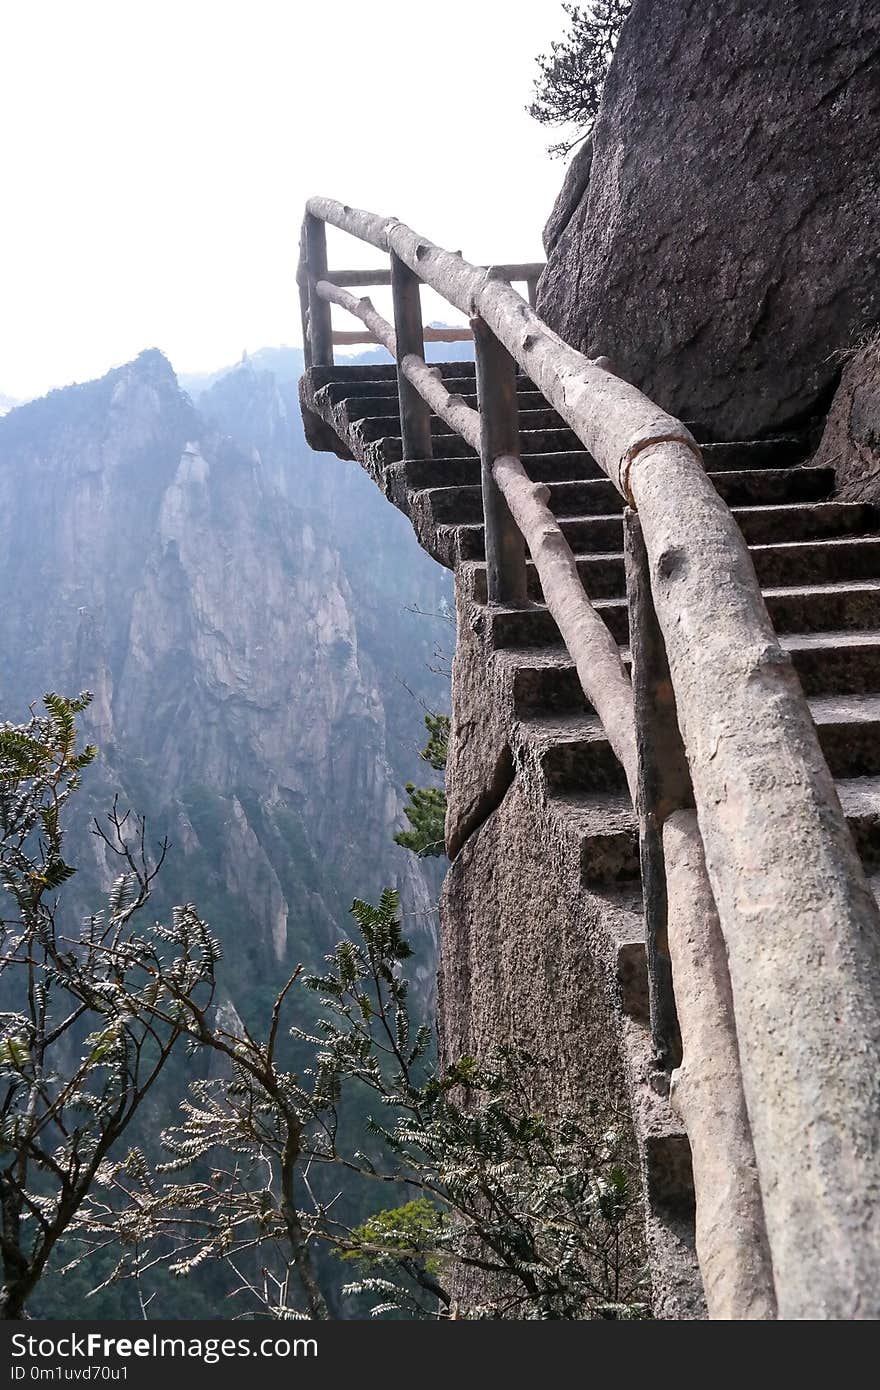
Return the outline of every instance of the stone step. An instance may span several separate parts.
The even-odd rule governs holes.
[[[870,694],[880,690],[880,628],[871,630],[812,632],[780,635],[780,644],[789,651],[806,696]]]
[[[732,513],[750,546],[779,546],[785,543],[863,535],[874,530],[877,524],[877,510],[871,503],[819,502],[808,504],[732,507]],[[561,514],[558,518],[561,529],[575,555],[606,554],[622,550],[622,516],[574,515]],[[477,558],[483,545],[482,523],[457,526],[461,558]]]
[[[879,629],[864,631],[830,631],[823,633],[800,632],[780,635],[780,642],[790,653],[805,692],[809,696],[841,697],[873,694],[880,690],[880,633]],[[572,661],[555,632],[555,641],[533,646],[525,644],[504,649],[503,657],[510,670],[514,707],[519,718],[529,720],[545,715],[553,717],[590,712]],[[629,659],[628,650],[624,647],[621,655],[626,663]]]
[[[863,536],[756,545],[750,547],[758,579],[765,589],[872,579],[880,574],[880,537]],[[583,554],[576,556],[579,573],[586,590],[592,599],[622,596],[625,592],[623,556],[619,550],[606,553]],[[462,560],[483,560],[483,527],[462,527],[457,529]],[[474,570],[475,596],[481,601],[485,596],[485,566],[476,565]]]
[[[532,417],[531,428],[539,427],[540,422],[535,418],[540,414],[546,417],[541,427],[566,428],[566,422],[548,403],[539,391],[520,387],[517,392],[517,399],[520,421],[527,420]],[[395,422],[397,417],[392,413],[398,404],[396,392],[393,397],[379,395],[370,397],[345,395],[341,398],[346,407],[345,414],[352,421],[372,417],[383,417]],[[448,380],[443,383],[449,391],[472,409],[478,410],[478,401],[473,382]],[[399,427],[393,422],[386,433],[392,436],[400,435]],[[452,432],[447,425],[437,433],[447,433]],[[432,415],[432,423],[440,418]]]
[[[880,628],[880,581],[866,581],[859,583],[837,583],[802,587],[765,589],[764,596],[769,614],[778,633],[815,632]],[[527,608],[491,607],[487,612],[493,644],[498,647],[541,645],[559,640],[555,623],[540,598]],[[628,612],[626,598],[596,599],[594,605],[618,643],[629,641]],[[529,577],[539,591],[536,571],[530,566]]]
[[[530,429],[521,422],[520,437],[520,447],[523,461],[528,469],[528,459],[535,453],[568,452],[582,452],[582,443],[571,429]],[[402,461],[402,447],[399,435],[393,432],[386,434],[376,430],[376,421],[362,421],[353,427],[362,446],[370,445],[380,453],[382,467]],[[443,456],[451,458],[476,458],[476,453],[462,438],[451,432],[437,433],[438,440],[442,439]]]
[[[553,410],[545,407],[520,411],[519,417],[521,438],[531,438],[542,431],[564,440],[559,449],[581,450],[583,446],[581,442]],[[347,399],[339,408],[340,420],[350,428],[361,438],[369,442],[399,436],[399,420],[397,416],[360,416],[351,412],[360,410],[360,402],[356,399],[351,404]],[[431,418],[432,436],[436,439],[458,438],[457,434],[447,422],[434,414]],[[446,446],[438,444],[438,448]]]
[[[638,882],[640,870],[637,820],[628,793],[606,792],[590,795],[581,793],[553,795],[550,804],[553,816],[567,827],[568,833],[579,845],[580,877],[584,885],[608,887]]]
[[[351,427],[368,420],[372,423],[365,428],[364,437],[398,439],[400,435],[396,382],[374,383],[376,394],[369,394],[371,382],[351,384],[330,381],[323,389],[324,398],[333,406],[339,408],[339,420]],[[763,440],[722,443],[703,442],[704,451],[723,449],[740,454],[744,461],[742,466],[759,466],[762,461],[768,466],[780,466],[801,460],[805,453],[804,437],[793,434],[783,434]],[[568,425],[526,378],[519,377],[517,394],[521,430],[533,430],[539,428],[568,429]],[[479,408],[472,378],[443,379],[446,387],[473,409]],[[432,432],[439,436],[453,433],[449,426],[433,415]],[[706,434],[698,423],[690,422],[696,438]]]
[[[790,469],[756,469],[714,472],[710,475],[717,492],[732,508],[774,506],[813,503],[825,500],[834,488],[834,469],[827,467],[803,467]],[[565,481],[546,481],[551,511],[557,516],[586,515],[622,515],[622,499],[617,489],[607,478],[589,480]],[[429,504],[435,524],[481,524],[483,519],[482,489],[479,485],[452,485],[425,489],[422,495]]]
[[[351,397],[362,396],[382,403],[382,408],[371,412],[394,416],[396,412],[388,406],[397,399],[396,368],[393,364],[361,364],[348,366],[341,364],[331,367],[313,367],[308,371],[313,389],[326,391],[327,398],[334,406]],[[475,397],[475,364],[471,361],[433,362],[429,364],[439,371],[447,389],[458,394]],[[523,394],[540,402],[541,407],[551,408],[534,384],[524,373],[517,372],[517,394]],[[715,439],[712,431],[702,421],[685,421],[693,436],[702,443]],[[753,441],[762,445],[771,441]]]
[[[387,384],[396,396],[397,390],[397,369],[395,363],[337,364],[330,366],[314,366],[309,369],[310,378],[315,390],[330,384],[351,384],[355,387],[363,383],[373,382]],[[429,364],[439,369],[444,379],[453,376],[474,381],[475,369],[473,359],[449,362],[433,362]],[[524,374],[520,374],[522,380],[535,388]]]
[[[837,581],[874,578],[880,574],[880,538],[869,536],[829,538],[818,544],[809,540],[750,545],[752,559],[762,587],[787,586],[798,583],[826,583]]]
[[[571,429],[540,425],[536,428],[531,428],[531,422],[524,418],[520,423],[520,449],[525,464],[532,453],[583,451],[583,444]],[[351,430],[363,444],[376,444],[380,446],[384,464],[402,461],[402,448],[400,439],[390,432],[383,432],[381,419],[359,421]],[[431,432],[437,440],[442,441],[443,456],[476,458],[476,454],[466,441],[449,429],[444,422],[439,422],[439,427]]]
[[[859,577],[859,571],[869,569],[872,556],[880,563],[880,540],[869,538],[846,542],[806,542],[796,546],[757,546],[752,550],[767,605],[776,615],[773,621],[784,623],[787,630],[820,631],[824,628],[879,627],[880,579]],[[616,598],[626,603],[623,559],[621,555],[577,556],[578,573],[592,599]],[[470,562],[471,592],[478,603],[487,603],[487,580],[484,562]],[[544,603],[544,595],[535,565],[529,559],[525,564],[530,599],[535,603]],[[825,569],[844,574],[853,569],[856,576],[811,583],[801,581],[801,574],[812,575]],[[832,565],[819,563],[829,559],[825,547],[833,544]],[[781,607],[772,607],[777,599],[785,601]],[[765,582],[765,577],[784,582]],[[787,614],[799,614],[788,619]]]
[[[638,826],[628,793],[602,790],[592,794],[583,791],[554,793],[549,802],[555,817],[567,825],[571,834],[579,838],[581,881],[592,888],[608,888],[637,882],[639,875]],[[866,874],[873,875],[880,873],[880,775],[867,775],[849,778],[838,778],[836,784],[843,811]],[[875,879],[875,893],[880,885]]]
[[[481,466],[479,458],[473,454],[468,457],[436,457],[429,460],[409,460],[402,465],[408,490],[417,491],[434,488],[480,486]],[[548,482],[589,480],[603,481],[611,485],[600,468],[585,450],[531,454],[528,463],[529,476],[533,481]]]
[[[610,747],[598,717],[592,713],[566,715],[541,713],[523,722],[522,728],[535,753],[550,795],[569,792],[626,792],[626,782],[622,767]],[[809,702],[823,751],[833,776],[843,779],[880,775],[880,694],[867,694],[811,698]]]
[[[545,605],[537,603],[528,607],[491,606],[486,609],[491,643],[496,649],[542,647],[562,642],[554,619]],[[618,643],[628,642],[628,617],[626,600],[595,600],[594,606]]]
[[[646,950],[643,930],[641,936],[618,942],[615,962],[615,978],[621,1007],[624,1013],[644,1026],[648,1026],[650,1021],[650,1005]]]
[[[752,443],[720,443],[703,445],[703,453],[707,472],[715,474],[751,470],[761,473],[789,469],[802,458],[804,451],[803,441],[794,435]],[[438,456],[428,460],[408,460],[403,465],[406,486],[414,491],[436,487],[480,486],[481,473],[480,460],[472,454],[459,457]],[[527,471],[532,481],[543,482],[601,480],[612,486],[599,466],[586,451],[581,449],[554,453],[530,453],[527,458]]]
[[[627,789],[622,768],[611,748],[600,720],[594,713],[563,715],[542,713],[523,722],[521,729],[533,750],[550,794],[567,790],[618,791]]]
[[[394,417],[399,405],[396,381],[348,383],[335,381],[327,383],[322,389],[326,400],[335,407],[348,400],[352,403],[349,414],[352,419],[378,415]],[[519,376],[517,398],[520,409],[551,409],[543,396],[525,377]],[[460,396],[467,403],[476,409],[477,403],[474,378],[455,378],[443,377],[444,384],[449,391]]]
[[[809,703],[829,768],[836,779],[852,779],[865,777],[880,776],[880,694],[876,690],[869,693],[811,697]]]
[[[874,580],[841,581],[792,587],[764,587],[763,594],[769,613],[778,634],[819,632],[880,628],[880,580]]]
[[[837,780],[837,789],[841,804],[866,873],[875,875],[880,868],[880,777],[867,775]]]

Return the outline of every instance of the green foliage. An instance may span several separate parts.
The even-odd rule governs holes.
[[[298,1075],[277,1062],[276,1046],[282,1009],[298,976],[293,976],[276,1001],[267,1040],[206,1029],[201,1038],[231,1061],[230,1073],[193,1084],[179,1121],[162,1135],[170,1158],[153,1174],[138,1154],[105,1175],[106,1193],[96,1200],[92,1226],[132,1251],[126,1271],[139,1277],[162,1262],[183,1277],[208,1260],[230,1261],[252,1302],[250,1310],[277,1317],[328,1316],[328,1300],[315,1274],[314,1249],[324,1245],[358,1264],[360,1277],[343,1292],[370,1300],[374,1315],[557,1318],[644,1316],[647,1308],[641,1268],[632,1259],[636,1213],[621,1136],[588,1116],[545,1113],[532,1094],[549,1090],[548,1063],[518,1050],[498,1052],[483,1063],[469,1057],[438,1073],[430,1064],[431,1029],[412,1020],[401,965],[408,957],[396,893],[386,890],[376,905],[358,901],[352,907],[358,937],[339,942],[321,973],[301,981],[320,998],[321,1011],[314,1031],[294,1025],[292,1036],[311,1049],[311,1062]],[[336,1171],[404,1189],[409,1199],[350,1227],[320,1192],[319,1173]],[[377,1102],[360,1147],[352,1150],[343,1140],[339,1114],[364,1088]],[[481,1304],[455,1309],[445,1274],[457,1265],[482,1272],[487,1292]]]
[[[528,109],[530,115],[542,124],[553,126],[572,125],[578,134],[573,140],[560,142],[549,148],[552,155],[566,155],[580,139],[590,134],[598,111],[605,80],[621,28],[631,8],[631,0],[593,0],[585,6],[562,4],[570,25],[563,38],[551,44],[550,53],[538,56],[539,75],[535,82],[535,99]]]
[[[341,1250],[341,1259],[357,1261],[366,1272],[379,1265],[395,1264],[406,1258],[419,1260],[430,1275],[439,1273],[439,1261],[431,1254],[436,1248],[444,1217],[439,1205],[420,1196],[400,1206],[375,1213],[351,1232],[351,1248]]]
[[[409,800],[403,811],[413,829],[394,833],[395,843],[423,858],[444,856],[445,852],[445,818],[447,805],[445,791],[439,788],[419,788],[409,781],[405,787]]]
[[[448,745],[450,730],[450,716],[443,714],[426,714],[424,721],[428,734],[428,740],[420,755],[436,772],[445,770],[448,753]]]
[[[91,693],[85,692],[73,700],[49,692],[44,697],[45,716],[33,712],[27,725],[0,724],[0,886],[12,897],[19,911],[26,916],[39,915],[44,895],[60,887],[74,872],[61,855],[64,836],[61,820],[65,806],[80,784],[80,773],[93,761],[98,750],[90,744],[78,751],[75,718],[91,702]],[[35,835],[43,834],[42,851],[32,859],[27,847]]]
[[[434,787],[420,788],[408,781],[405,788],[410,800],[403,810],[412,828],[395,834],[394,842],[423,858],[444,856],[445,852],[445,833],[446,797],[444,789]],[[443,771],[446,765],[450,724],[449,715],[427,714],[424,720],[429,739],[419,755],[437,772]]]
[[[75,872],[63,857],[63,812],[97,751],[90,745],[78,750],[76,719],[92,698],[86,693],[73,700],[50,693],[25,726],[0,726],[0,988],[15,1008],[0,1013],[0,1254],[3,1276],[0,1317],[21,1317],[61,1238],[83,1220],[84,1204],[110,1151],[124,1133],[165,1066],[179,1037],[193,1032],[190,1010],[210,1005],[219,946],[191,906],[175,909],[171,926],[136,924],[165,857],[166,843],[151,857],[143,820],[132,820],[114,804],[105,824],[94,826],[110,861],[115,855],[120,870],[102,909],[83,921],[66,921],[57,891]]]
[[[410,955],[396,893],[386,889],[376,904],[356,899],[351,930],[312,976],[297,968],[276,997],[263,1030],[249,1031],[232,1012],[213,1008],[220,947],[192,905],[174,908],[170,924],[137,925],[168,847],[149,853],[144,822],[113,810],[94,830],[121,868],[102,909],[77,928],[64,923],[56,888],[73,871],[62,858],[63,810],[94,750],[76,751],[76,714],[86,705],[50,697],[27,726],[0,729],[0,882],[13,907],[1,923],[0,981],[16,978],[18,1008],[0,1015],[0,1316],[20,1317],[52,1258],[64,1250],[61,1274],[77,1287],[93,1261],[102,1296],[132,1285],[143,1310],[157,1289],[212,1267],[230,1271],[248,1312],[280,1318],[328,1318],[343,1297],[367,1302],[376,1317],[611,1318],[646,1315],[644,1273],[633,1256],[637,1215],[626,1152],[617,1128],[596,1116],[546,1110],[540,1097],[556,1094],[551,1061],[514,1049],[435,1068],[432,1029],[411,1016],[405,967]],[[121,1148],[127,1129],[180,1041],[216,1056],[208,1075],[192,1081],[176,1122],[163,1132],[164,1161],[157,1165],[142,1147]],[[352,1220],[339,1196],[354,1179],[406,1200]],[[483,1301],[456,1308],[449,1277],[456,1268],[480,1272]],[[425,759],[441,769],[448,723],[431,720]],[[356,1264],[358,1280],[339,1289],[331,1281],[334,1260]],[[365,1128],[355,1134],[349,1116],[362,1114],[364,1096],[372,1098]],[[301,1001],[292,1026],[282,1018],[295,997]]]

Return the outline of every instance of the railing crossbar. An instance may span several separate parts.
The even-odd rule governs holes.
[[[473,334],[471,330],[466,328],[440,328],[429,325],[423,329],[423,342],[443,342],[447,343],[473,341]],[[379,340],[369,333],[344,330],[334,330],[332,334],[332,342],[336,345],[376,344]]]

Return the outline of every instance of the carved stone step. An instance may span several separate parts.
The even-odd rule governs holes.
[[[710,475],[717,492],[733,508],[815,503],[826,500],[834,487],[834,470],[827,467],[802,467],[791,469],[758,469],[716,472]],[[622,515],[622,500],[617,489],[607,478],[564,481],[545,481],[550,493],[549,505],[555,516],[590,515]],[[433,487],[425,490],[424,495],[436,524],[464,524],[483,523],[482,487],[474,484]]]
[[[595,714],[585,713],[566,715],[557,713],[532,716],[522,726],[526,739],[535,745],[536,761],[551,795],[562,792],[626,792],[626,783],[622,768],[606,739],[603,727]],[[872,693],[816,697],[810,698],[809,702],[823,751],[833,776],[844,779],[880,775],[880,695]]]
[[[571,715],[542,714],[522,723],[521,732],[533,749],[533,755],[550,794],[572,790],[625,792],[626,784],[622,769],[606,738],[603,726],[595,713],[583,713]]]
[[[871,693],[880,690],[880,629],[860,631],[842,631],[818,633],[780,634],[781,644],[789,651],[804,690],[808,696]]]
[[[338,364],[331,367],[312,367],[305,375],[309,389],[313,391],[329,388],[329,396],[335,404],[355,395],[370,396],[385,402],[397,401],[396,368],[393,364],[366,364],[352,365]],[[475,388],[475,370],[473,361],[462,360],[453,362],[434,362],[429,365],[438,369],[448,390],[464,396],[473,395]],[[543,406],[550,408],[533,383],[525,374],[517,372],[517,391],[540,399]],[[697,440],[703,443],[716,439],[711,429],[702,421],[684,421]],[[394,415],[394,411],[386,407],[382,413]]]
[[[809,703],[819,734],[821,745],[829,767],[836,780],[880,776],[880,694],[872,692],[859,694],[811,697]]]
[[[837,781],[838,795],[858,852],[867,873],[875,875],[880,868],[880,776],[863,776]]]
[[[551,800],[554,813],[572,824],[581,834],[580,862],[582,882],[594,888],[621,886],[639,878],[639,864],[637,820],[627,793],[602,791],[593,795],[582,792],[555,793]],[[880,775],[866,775],[852,778],[838,778],[836,784],[842,807],[857,850],[867,874],[876,875],[880,869]]]
[[[880,628],[880,581],[858,582],[763,590],[765,601],[777,634],[842,631]],[[530,608],[494,607],[487,609],[487,618],[494,645],[500,647],[540,645],[559,641],[556,625],[541,600],[537,599]],[[629,641],[627,602],[622,598],[596,600],[594,605],[616,640],[623,644]],[[530,586],[540,592],[536,573],[530,569]]]
[[[764,599],[777,633],[805,633],[837,630],[880,629],[880,580],[870,579],[788,587],[769,587],[763,589]]]
[[[582,443],[570,429],[529,429],[521,426],[520,437],[520,449],[524,464],[528,467],[528,459],[534,453],[582,451]],[[402,447],[400,438],[393,434],[374,434],[372,423],[362,422],[351,431],[352,438],[348,441],[353,449],[372,443],[380,450],[383,466],[402,461]],[[466,457],[476,458],[475,451],[460,437],[451,433],[444,433],[437,438],[442,438],[444,455],[457,458]]]
[[[777,543],[750,547],[758,578],[764,589],[824,584],[876,578],[880,573],[880,538],[873,536]],[[622,596],[625,591],[623,555],[619,552],[577,556],[578,569],[590,599]],[[483,560],[483,542],[482,527],[458,528],[458,541],[462,548],[462,559]],[[482,593],[475,586],[475,596],[482,600],[486,590],[484,583]]]
[[[630,885],[639,878],[639,854],[637,824],[629,795],[618,792],[606,792],[592,795],[574,793],[554,795],[551,803],[554,816],[567,824],[570,833],[580,845],[580,870],[582,882],[595,886]]]
[[[362,378],[354,381],[332,377],[318,387],[332,403],[337,404],[344,400],[364,400],[364,414],[376,414],[393,415],[398,405],[397,377],[381,379]],[[474,367],[472,363],[451,363],[447,364],[428,364],[433,367],[439,367],[444,384],[450,391],[460,395],[472,404],[477,401],[474,371],[465,375],[466,366]],[[517,373],[518,399],[539,407],[550,408],[544,397],[525,374]]]
[[[397,416],[363,416],[357,413],[361,408],[360,401],[345,400],[339,408],[339,419],[353,431],[354,435],[368,442],[399,436],[399,420]],[[553,410],[544,407],[519,412],[521,437],[529,438],[541,432],[546,432],[561,440],[559,448],[577,450],[583,447],[577,436],[570,430]],[[436,440],[458,437],[449,424],[438,416],[431,416],[432,434]],[[438,443],[437,448],[446,446]]]
[[[567,428],[550,428],[544,427],[533,429],[521,426],[520,437],[520,448],[525,465],[529,456],[534,453],[582,451],[583,445],[574,432]],[[359,438],[365,443],[380,441],[383,459],[387,463],[402,460],[402,448],[400,439],[391,434],[374,433],[375,422],[363,421],[353,428],[352,435],[356,445]],[[459,436],[450,432],[438,432],[437,438],[442,440],[443,454],[452,457],[476,457],[475,451]]]
[[[340,410],[336,419],[351,427],[362,421],[371,421],[363,430],[364,438],[372,440],[380,438],[399,439],[400,435],[397,407],[397,391],[395,382],[375,383],[365,381],[360,383],[330,382],[321,389],[321,399]],[[790,434],[776,436],[760,441],[717,443],[702,442],[707,465],[711,468],[710,457],[714,450],[739,451],[747,466],[765,461],[767,466],[783,466],[804,458],[805,447],[803,437]],[[523,377],[518,379],[518,401],[521,431],[548,428],[567,430],[567,423]],[[444,378],[445,387],[474,409],[479,408],[473,378]],[[453,433],[449,427],[435,416],[432,431],[439,436]],[[697,438],[705,433],[697,423],[692,428]],[[578,441],[575,451],[583,446]]]
[[[791,573],[785,576],[790,582],[763,585],[763,597],[779,631],[822,631],[828,628],[880,627],[880,581],[875,578],[843,578],[810,584],[799,582],[799,570],[814,574],[824,556],[816,554],[814,563],[808,563],[817,547],[828,542],[808,542],[799,553],[804,563],[794,564],[799,549],[781,548],[781,556]],[[577,556],[577,564],[581,579],[595,600],[612,598],[623,604],[623,556]],[[475,561],[470,567],[471,594],[478,603],[485,603],[485,565]],[[533,603],[545,602],[535,565],[527,561],[528,593]],[[773,567],[773,548],[760,548],[752,552],[758,560],[758,571],[776,569],[779,578],[780,563]],[[833,550],[833,559],[845,561],[855,548],[855,560],[862,559],[858,541],[853,541],[847,550]],[[880,552],[880,543],[869,538],[868,553]],[[846,565],[838,563],[832,569],[847,569]]]
[[[343,364],[337,363],[331,366],[313,366],[305,373],[314,389],[319,389],[329,383],[352,383],[377,382],[388,383],[396,396],[397,369],[394,363]],[[430,363],[440,370],[442,377],[455,376],[474,381],[475,367],[472,360]],[[529,379],[522,373],[517,379],[527,383],[534,389]]]
[[[834,697],[871,694],[880,690],[880,631],[876,630],[781,634],[780,641],[791,654],[794,665],[807,695]],[[515,712],[523,719],[590,712],[570,657],[556,634],[555,642],[531,647],[523,645],[505,650],[503,656],[511,671],[510,681]],[[628,652],[623,648],[622,659],[628,662]]]
[[[703,452],[707,473],[753,470],[760,472],[789,468],[800,460],[804,452],[804,442],[794,435],[771,440],[749,443],[720,443],[703,445]],[[469,457],[438,456],[428,460],[408,460],[403,465],[405,484],[411,489],[454,486],[480,486],[480,460],[472,453]],[[612,486],[604,473],[587,452],[581,449],[554,453],[530,453],[525,461],[530,479],[537,482],[601,480]]]
[[[397,418],[394,413],[398,404],[397,393],[369,395],[362,393],[353,394],[345,388],[331,385],[325,388],[329,400],[336,404],[344,403],[346,416],[352,421],[381,415],[393,421]],[[525,413],[542,412],[551,417],[550,424],[564,428],[565,422],[548,404],[539,391],[522,388],[517,393],[518,408],[521,414]],[[451,393],[458,396],[473,409],[479,408],[473,380],[445,380],[444,384]],[[387,432],[391,435],[400,434],[393,424]]]
[[[648,1027],[650,1012],[646,949],[643,932],[641,937],[619,942],[617,950],[615,976],[621,1007],[624,1013],[643,1025]]]
[[[436,457],[429,460],[408,460],[402,466],[407,487],[412,491],[435,488],[480,486],[481,467],[479,458],[473,454],[469,457]],[[599,466],[585,450],[532,454],[528,462],[529,477],[538,482],[549,482],[587,480],[608,481]]]
[[[561,642],[559,631],[548,609],[541,603],[527,608],[488,607],[486,615],[491,641],[495,648],[518,647],[542,647]],[[596,600],[594,606],[619,642],[628,640],[628,620],[625,602]]]
[[[870,503],[820,502],[822,503],[769,506],[733,507],[733,514],[749,545],[775,545],[815,539],[836,539],[875,530],[877,523],[877,509]],[[559,514],[560,527],[575,554],[605,553],[619,551],[622,546],[622,517],[616,516]],[[464,526],[458,527],[462,558],[476,558],[473,554],[482,545],[482,525]]]

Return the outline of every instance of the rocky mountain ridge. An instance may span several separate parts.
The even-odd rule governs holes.
[[[434,648],[445,640],[448,580],[419,550],[403,517],[397,521],[357,469],[306,451],[291,386],[245,361],[193,400],[182,390],[167,359],[155,349],[95,382],[65,389],[10,412],[0,422],[0,580],[13,599],[0,614],[0,715],[18,722],[45,689],[94,691],[87,729],[102,751],[87,795],[98,812],[116,789],[174,842],[162,893],[165,901],[194,898],[225,944],[231,998],[245,1012],[297,959],[315,959],[344,927],[350,899],[395,883],[421,936],[425,988],[433,977],[436,875],[391,842],[402,821],[402,782],[418,773],[422,710],[444,706],[446,678],[432,670]],[[79,844],[81,906],[114,871],[84,833]]]

